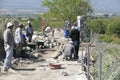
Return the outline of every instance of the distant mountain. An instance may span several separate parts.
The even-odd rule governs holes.
[[[0,9],[22,9],[37,10],[44,10],[42,9],[46,10],[48,8],[42,7],[42,2],[45,0],[0,0]],[[96,13],[97,12],[107,12],[120,13],[120,0],[89,0],[92,6]]]
[[[92,6],[96,13],[97,12],[105,12],[116,13],[120,13],[120,0],[89,0]]]

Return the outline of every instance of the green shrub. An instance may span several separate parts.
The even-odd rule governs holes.
[[[120,71],[114,78],[113,80],[120,80]]]
[[[110,37],[106,35],[101,35],[100,38],[101,40],[107,43],[109,43],[113,41],[114,40]]]
[[[99,39],[104,40],[102,39],[106,36],[104,34],[100,34],[99,37]]]
[[[114,38],[113,41],[114,43],[119,44],[120,44],[120,38]]]
[[[108,47],[107,50],[103,55],[103,77],[104,79],[103,80],[119,80],[118,77],[119,79],[118,75],[119,71],[118,72],[119,68],[118,64],[119,62],[119,56],[118,58],[119,54],[119,50],[120,51],[118,46],[116,45],[111,45],[113,46],[107,45],[109,46],[105,46]],[[117,73],[117,74],[116,75],[116,73]],[[107,78],[108,79],[106,79],[106,78]]]

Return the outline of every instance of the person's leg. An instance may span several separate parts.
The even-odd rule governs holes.
[[[20,44],[16,44],[15,53],[15,57],[18,58],[20,56],[21,52],[21,45]]]
[[[4,62],[4,71],[7,71],[11,66],[12,68],[11,60],[12,62],[13,52],[13,47],[10,47],[6,52],[6,56]]]
[[[32,40],[32,35],[30,35],[30,43]]]
[[[75,48],[74,59],[78,59],[79,58],[78,54],[79,50],[79,43],[80,42],[76,41],[74,43]]]
[[[74,59],[77,59],[77,47],[75,45],[75,48]]]
[[[32,38],[30,34],[28,37],[28,42],[31,42]]]
[[[71,52],[70,59],[72,59],[72,54]]]
[[[79,51],[79,46],[76,46],[76,59],[80,58],[79,57],[78,55]]]

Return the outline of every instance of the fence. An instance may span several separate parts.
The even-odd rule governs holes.
[[[115,80],[119,80],[120,78],[119,79],[120,72],[119,67],[120,69],[120,62],[119,64],[120,59],[119,55],[117,56],[116,54],[116,58],[114,53],[112,56],[109,56],[110,52],[108,55],[108,49],[112,50],[110,49],[112,48],[108,48],[111,47],[111,44],[110,46],[106,43],[102,42],[99,38],[99,33],[97,33],[93,35],[92,34],[91,39],[87,46],[86,45],[86,60],[83,56],[82,61],[82,66],[85,67],[88,79],[89,80],[93,80],[93,75],[91,76],[90,72],[91,68],[90,65],[91,59],[90,61],[90,56],[93,55],[95,56],[96,61],[94,69],[95,70],[94,74],[95,72],[94,79],[97,80],[113,80],[115,78]],[[110,58],[113,57],[113,60],[112,61],[108,63],[106,59],[105,61],[107,54],[109,58],[110,57]],[[93,49],[92,47],[93,43],[95,45],[94,50],[95,48],[94,53],[96,54],[93,54],[92,49]],[[118,51],[118,55],[120,50],[119,49],[119,48],[114,50],[117,51]],[[85,50],[85,49],[82,49],[82,53],[83,55],[83,50]],[[80,43],[83,44],[83,43],[84,42]],[[116,79],[117,76],[118,79]],[[107,65],[104,64],[106,63]],[[109,47],[107,47],[108,45]],[[111,53],[112,55],[112,52]]]

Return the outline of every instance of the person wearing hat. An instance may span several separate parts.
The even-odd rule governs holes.
[[[21,53],[23,41],[23,36],[22,38],[23,33],[22,32],[22,28],[24,27],[22,23],[20,23],[16,29],[15,32],[15,42],[16,46],[15,51],[15,57],[19,57]]]
[[[7,72],[9,68],[13,68],[11,63],[13,55],[14,43],[14,39],[12,31],[14,24],[12,22],[8,22],[7,25],[7,27],[3,34],[4,42],[4,47],[6,54],[6,56],[4,62],[4,71]]]
[[[28,41],[31,42],[32,40],[33,33],[33,29],[30,21],[28,21],[28,25],[26,27],[26,36],[28,37]]]

